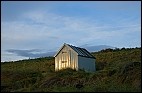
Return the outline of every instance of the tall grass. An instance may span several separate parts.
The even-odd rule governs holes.
[[[94,73],[90,73],[86,72],[83,70],[76,71],[68,68],[57,72],[54,71],[54,58],[52,57],[38,58],[36,59],[22,60],[14,62],[7,62],[1,63],[1,92],[141,92],[141,48],[126,49],[122,48],[124,49],[114,50],[104,50],[99,52],[91,53],[97,58],[96,61],[96,65],[97,71]]]

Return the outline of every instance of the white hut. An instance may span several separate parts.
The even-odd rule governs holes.
[[[78,71],[80,69],[84,69],[86,71],[92,72],[96,71],[95,62],[95,57],[90,54],[86,49],[73,46],[68,44],[64,44],[54,56],[55,58],[55,71],[57,71],[63,69],[70,68],[74,69]]]

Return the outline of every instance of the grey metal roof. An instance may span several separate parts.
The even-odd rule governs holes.
[[[64,44],[58,51],[54,56],[55,58],[63,48],[65,46],[67,46],[71,48],[76,52],[77,52],[78,56],[89,57],[87,58],[92,58],[97,59],[92,55],[91,54],[91,53],[86,50],[87,49],[81,48],[74,46],[64,43]]]
[[[91,54],[91,53],[86,50],[87,49],[81,48],[67,44],[67,45],[73,49],[73,50],[77,52],[79,56],[81,56],[91,58],[96,58],[92,55]]]

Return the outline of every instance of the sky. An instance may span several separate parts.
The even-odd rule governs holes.
[[[45,55],[49,52],[56,51],[65,43],[77,46],[81,46],[85,45],[92,46],[103,45],[107,45],[120,48],[125,47],[141,47],[141,1],[2,1],[1,4],[1,61],[10,61],[26,59],[30,57],[37,57],[40,55]]]

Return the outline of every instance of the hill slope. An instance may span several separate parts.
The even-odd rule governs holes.
[[[1,92],[140,92],[141,90],[141,48],[136,48],[128,49],[122,48],[124,49],[114,49],[116,50],[108,49],[97,52],[92,53],[97,59],[96,58],[96,63],[97,71],[94,73],[87,73],[82,70],[83,71],[76,71],[69,69],[63,70],[58,72],[54,72],[54,58],[52,57],[39,58],[35,59],[24,60],[12,62],[7,62],[1,63]]]

